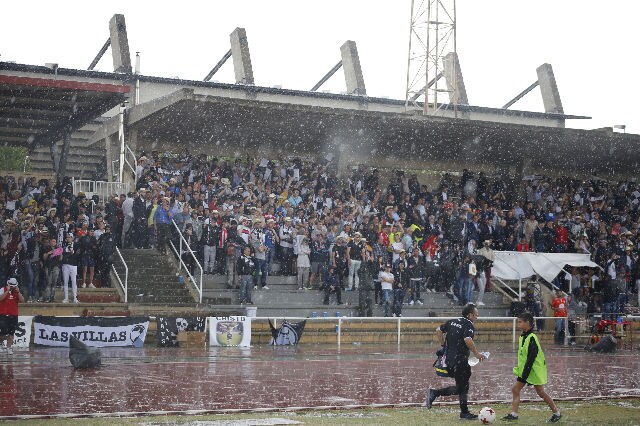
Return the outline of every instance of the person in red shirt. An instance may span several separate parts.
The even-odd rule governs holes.
[[[529,245],[527,242],[525,237],[523,237],[518,245],[517,244],[516,250],[519,252],[528,252],[529,250]]]
[[[6,340],[6,351],[9,355],[13,354],[12,346],[16,329],[18,325],[18,303],[24,303],[25,299],[18,288],[18,281],[14,278],[10,278],[7,282],[6,286],[0,288],[0,345]]]
[[[554,311],[554,317],[556,317],[555,334],[555,342],[558,344],[563,344],[564,338],[563,338],[565,326],[565,322],[567,315],[567,300],[565,295],[563,291],[557,288],[555,298],[551,301],[551,306]]]
[[[567,227],[560,223],[556,221],[555,232],[556,236],[555,237],[556,252],[563,253],[567,251],[569,239],[568,231]]]

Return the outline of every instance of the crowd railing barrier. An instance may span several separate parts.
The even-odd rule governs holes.
[[[192,283],[199,296],[199,303],[202,303],[203,293],[203,269],[194,252],[185,239],[181,231],[175,221],[172,218],[172,223],[179,237],[179,246],[177,249],[172,240],[169,241],[169,245],[178,258],[179,264],[179,272],[181,275],[183,267],[186,272],[190,282]],[[194,263],[197,267],[199,271],[199,282],[195,279],[182,257],[183,248],[186,248],[186,252],[190,254],[193,258]]]

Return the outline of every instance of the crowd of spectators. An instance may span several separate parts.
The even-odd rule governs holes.
[[[10,278],[16,278],[27,297],[27,302],[54,302],[56,289],[62,285],[65,303],[73,302],[78,303],[77,278],[81,279],[83,287],[109,286],[109,275],[116,242],[111,229],[118,227],[118,210],[106,208],[89,199],[82,193],[74,194],[71,180],[67,178],[61,180],[28,178],[21,182],[9,175],[0,177],[0,279],[4,282]],[[69,285],[73,292],[69,296]]]
[[[222,158],[192,155],[186,148],[179,153],[162,152],[140,153],[136,170],[136,189],[130,193],[116,195],[104,203],[92,203],[80,194],[73,194],[68,181],[27,181],[21,186],[7,178],[0,180],[0,213],[3,217],[2,244],[2,269],[5,276],[21,262],[26,275],[32,276],[28,264],[37,257],[40,268],[47,269],[47,261],[34,254],[29,241],[47,236],[52,247],[65,247],[66,235],[71,234],[78,266],[108,265],[109,253],[101,254],[100,237],[110,226],[115,244],[126,247],[155,248],[166,254],[168,240],[175,238],[174,221],[189,243],[180,255],[191,270],[197,257],[206,274],[226,274],[228,288],[240,288],[240,302],[251,303],[251,290],[268,289],[267,277],[271,274],[296,275],[299,289],[325,289],[325,304],[333,292],[340,304],[342,291],[358,290],[363,266],[376,278],[375,302],[385,304],[386,315],[400,315],[402,304],[422,303],[421,292],[451,290],[459,304],[475,301],[482,305],[482,293],[492,290],[491,271],[494,250],[586,253],[603,269],[577,272],[570,280],[560,275],[556,283],[582,303],[593,303],[594,295],[601,295],[601,309],[611,309],[607,286],[615,282],[617,310],[626,296],[637,290],[640,273],[638,263],[640,190],[634,180],[611,182],[596,178],[585,180],[563,177],[533,176],[515,179],[499,173],[494,176],[464,170],[459,173],[446,173],[431,187],[406,170],[383,171],[360,164],[338,177],[336,164],[329,158],[320,161],[295,157],[278,159]],[[83,284],[93,284],[83,275]],[[37,296],[29,290],[31,300]]]

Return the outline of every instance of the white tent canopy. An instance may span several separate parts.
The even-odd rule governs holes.
[[[599,267],[596,263],[592,262],[588,254],[566,253],[544,253],[501,251],[495,251],[495,261],[491,271],[491,275],[505,280],[516,280],[528,278],[537,274],[550,283],[560,272],[567,265],[578,267]]]

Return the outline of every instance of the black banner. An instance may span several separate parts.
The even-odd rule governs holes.
[[[148,330],[149,317],[60,317],[36,316],[33,321],[34,325],[34,343],[39,345],[52,346],[69,346],[69,341],[72,335],[89,346],[105,347],[110,346],[129,346],[142,347]]]
[[[178,346],[177,337],[178,332],[183,331],[196,331],[205,332],[206,317],[157,317],[157,330],[156,334],[157,338],[157,343],[159,347],[174,347]]]

